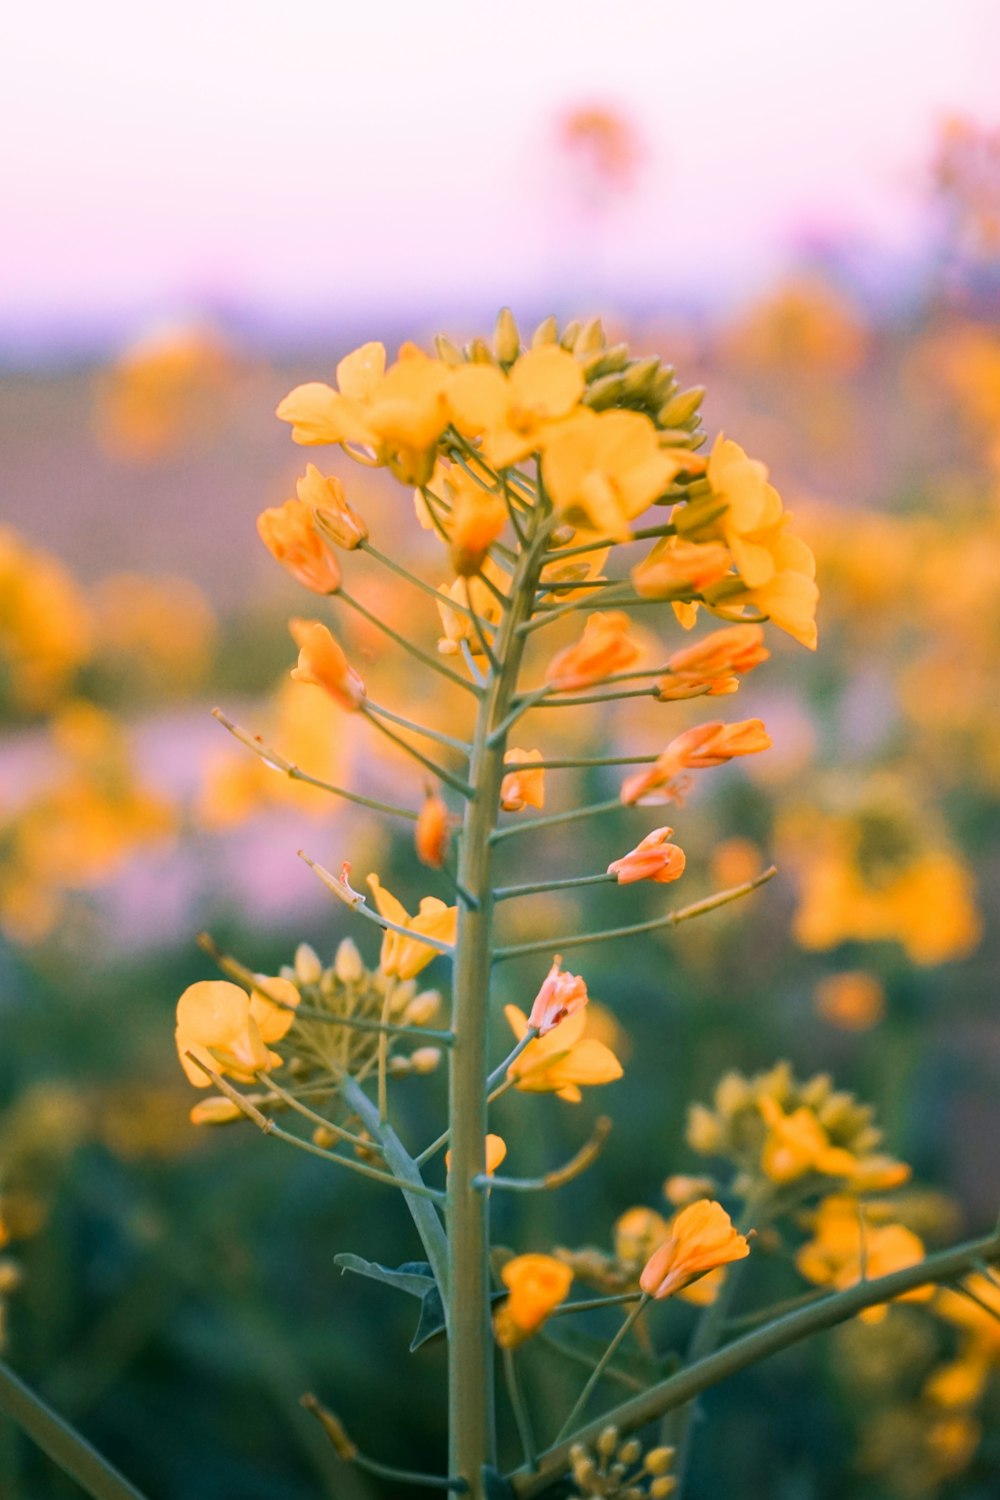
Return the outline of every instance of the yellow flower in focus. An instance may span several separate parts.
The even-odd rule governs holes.
[[[619,884],[625,884],[648,880],[658,883],[669,883],[679,878],[683,874],[687,859],[683,850],[669,841],[674,833],[671,827],[662,827],[652,831],[641,840],[638,846],[625,855],[609,864],[607,872],[615,875]]]
[[[813,1284],[845,1290],[863,1279],[874,1279],[920,1263],[925,1255],[923,1243],[916,1234],[899,1224],[877,1225],[863,1223],[857,1200],[844,1196],[835,1196],[823,1200],[816,1212],[813,1224],[813,1238],[797,1251],[795,1261],[800,1273]],[[928,1285],[906,1293],[897,1300],[922,1301],[933,1295],[934,1288]],[[859,1315],[864,1321],[876,1322],[886,1317],[887,1307],[883,1305],[867,1309]]]
[[[407,934],[388,931],[384,933],[380,965],[383,973],[404,981],[416,977],[438,954],[438,950],[420,941],[422,936],[454,945],[457,932],[457,906],[448,907],[438,898],[422,897],[417,915],[411,916],[397,899],[382,886],[376,874],[370,874],[367,879],[379,913],[385,918],[407,929]]]
[[[295,618],[289,622],[289,629],[299,650],[298,665],[290,673],[294,680],[322,688],[345,711],[358,711],[366,696],[364,683],[357,672],[350,666],[344,652],[327,627],[319,622]]]
[[[749,458],[740,445],[720,434],[714,443],[707,465],[706,474],[714,499],[725,502],[726,510],[719,524],[739,574],[748,588],[755,588],[767,583],[774,577],[775,566],[770,546],[762,539],[782,518],[782,501],[777,491],[768,481],[768,471],[763,463]]]
[[[484,457],[495,468],[508,468],[548,444],[553,425],[568,416],[584,392],[584,375],[575,357],[557,345],[546,345],[523,353],[506,374],[491,364],[479,363],[464,364],[454,372],[447,395],[455,427],[467,437],[481,437]]]
[[[800,538],[790,535],[783,525],[758,541],[759,550],[769,550],[773,565],[773,575],[764,583],[738,591],[726,590],[717,604],[709,594],[709,602],[723,615],[731,605],[750,605],[764,614],[779,627],[810,650],[816,650],[818,635],[815,618],[819,595],[815,579],[815,558],[807,544]]]
[[[175,1038],[180,1061],[190,1082],[198,1087],[210,1087],[211,1080],[187,1054],[205,1063],[216,1073],[227,1073],[241,1082],[253,1081],[258,1071],[268,1071],[283,1064],[281,1056],[269,1050],[267,1044],[279,1041],[289,1032],[300,997],[297,988],[289,981],[269,977],[261,983],[283,1004],[275,1005],[262,990],[256,989],[249,995],[239,986],[227,981],[202,981],[189,986],[178,1000]]]
[[[610,1083],[622,1076],[622,1068],[615,1054],[601,1041],[583,1035],[587,1020],[585,1009],[579,1009],[544,1036],[532,1039],[508,1069],[507,1075],[522,1092],[553,1092],[568,1102],[580,1102],[580,1087]],[[503,1012],[518,1042],[523,1038],[529,1027],[528,1017],[517,1006],[507,1005]]]
[[[548,1317],[567,1297],[573,1278],[573,1270],[555,1257],[539,1254],[516,1256],[505,1264],[500,1277],[510,1294],[494,1313],[494,1332],[497,1343],[503,1348],[513,1348],[535,1333]]]
[[[727,546],[720,542],[695,543],[673,534],[658,540],[646,558],[632,569],[631,577],[637,592],[645,597],[664,598],[691,593],[698,594],[725,578],[733,566],[733,559]]]
[[[528,1027],[537,1031],[540,1037],[544,1037],[567,1018],[581,1010],[588,1002],[588,993],[586,984],[582,977],[563,971],[561,957],[557,955],[533,1003],[528,1019]]]
[[[704,1273],[748,1256],[750,1249],[747,1239],[735,1229],[729,1216],[718,1202],[703,1198],[681,1210],[673,1221],[669,1237],[652,1254],[640,1276],[640,1286],[647,1295],[660,1300],[677,1292]]]
[[[542,753],[539,749],[525,750],[513,747],[505,753],[504,764],[515,767],[503,777],[500,792],[500,806],[503,811],[518,812],[529,806],[538,809],[543,808],[545,797],[544,784],[545,774],[544,769],[532,769],[534,763],[543,760]]]
[[[334,554],[328,549],[316,528],[311,507],[300,499],[290,499],[281,506],[267,509],[258,516],[257,529],[262,541],[275,558],[303,586],[319,594],[328,594],[337,591],[341,581],[340,567]]]
[[[607,677],[632,666],[639,657],[639,649],[629,636],[630,619],[623,611],[614,611],[609,613],[597,612],[589,616],[579,641],[555,654],[546,670],[546,680],[555,691],[570,691],[598,683]]]
[[[623,543],[631,538],[630,523],[643,513],[685,467],[686,456],[664,452],[659,443],[657,431],[651,420],[637,411],[615,410],[596,413],[584,408],[550,435],[544,450],[543,477],[550,500],[570,523]]]

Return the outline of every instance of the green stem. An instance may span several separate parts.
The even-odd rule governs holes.
[[[495,1188],[519,1192],[555,1190],[577,1177],[591,1165],[599,1155],[611,1129],[611,1121],[607,1116],[600,1116],[596,1122],[592,1136],[578,1152],[561,1167],[535,1178],[513,1178],[484,1174],[476,1179],[477,1186],[486,1191]]]
[[[367,710],[374,713],[379,717],[454,750],[467,757],[470,747],[466,742],[427,726],[421,725],[374,702],[367,698],[365,704]]]
[[[596,884],[602,884],[616,881],[617,877],[611,874],[604,873],[514,886],[496,888],[493,893],[493,901],[501,901],[517,897]]]
[[[634,1431],[688,1402],[717,1383],[801,1341],[847,1321],[868,1308],[890,1301],[922,1285],[952,1282],[971,1272],[980,1258],[992,1263],[1000,1262],[1000,1234],[996,1234],[935,1254],[917,1264],[828,1296],[812,1306],[791,1313],[728,1344],[716,1352],[615,1407],[541,1455],[537,1471],[520,1470],[510,1477],[516,1500],[533,1500],[568,1469],[570,1447],[576,1442],[593,1444],[606,1424],[613,1423],[624,1433]]]
[[[459,885],[476,899],[476,909],[460,902],[453,985],[453,1026],[457,1038],[450,1057],[448,1126],[452,1155],[447,1184],[447,1227],[452,1256],[452,1279],[449,1300],[449,1471],[467,1479],[474,1500],[482,1500],[482,1468],[495,1460],[493,1359],[488,1260],[488,1195],[479,1191],[474,1179],[485,1172],[485,1143],[488,1125],[486,1079],[492,932],[492,845],[504,768],[504,735],[498,731],[509,714],[524,645],[518,627],[529,616],[544,547],[545,523],[540,500],[532,518],[533,537],[527,550],[521,553],[494,650],[499,667],[492,675],[479,705],[468,777],[476,793],[466,808],[457,875]]]
[[[314,786],[349,802],[380,812],[414,821],[418,820],[419,812],[380,801],[332,784],[303,771],[296,765],[288,761],[247,731],[230,720],[218,707],[212,710],[214,717],[236,738],[272,769],[295,781]]]
[[[295,1095],[276,1084],[270,1074],[258,1071],[257,1078],[266,1087],[275,1098],[282,1101],[291,1109],[315,1125],[330,1132],[333,1136],[354,1147],[369,1149],[379,1150],[377,1144],[365,1140],[326,1118],[302,1103]],[[266,1100],[255,1099],[252,1103],[270,1102]]]
[[[463,606],[444,595],[439,590],[397,563],[393,559],[374,547],[369,541],[365,540],[359,544],[360,549],[365,551],[380,563],[446,607],[466,616],[470,612]]]
[[[537,1450],[527,1405],[521,1386],[518,1374],[514,1350],[510,1348],[503,1348],[503,1364],[508,1394],[523,1452],[525,1465],[530,1470],[535,1468]]]
[[[378,716],[368,711],[366,706],[362,705],[362,711],[373,726],[379,730],[382,735],[398,746],[427,769],[436,777],[450,786],[464,797],[469,800],[473,796],[472,788],[467,782],[422,753],[406,740],[391,730]]]
[[[631,1309],[619,1330],[609,1344],[591,1374],[556,1438],[558,1444],[567,1433],[572,1431],[577,1421],[583,1412],[606,1367],[627,1335],[641,1315],[650,1299],[648,1293],[642,1293],[636,1305]]]
[[[492,836],[494,843],[517,834],[553,827],[597,815],[626,809],[628,805],[621,802],[620,797],[580,808],[574,808],[562,813],[517,822],[496,830]]]
[[[64,1473],[68,1475],[94,1500],[143,1500],[141,1493],[91,1447],[84,1438],[55,1413],[5,1365],[0,1364],[0,1407]]]
[[[494,952],[494,961],[498,962],[528,954],[553,950],[558,951],[597,942],[639,935],[663,928],[676,926],[681,922],[718,908],[754,891],[777,874],[776,867],[772,867],[750,881],[717,894],[702,901],[644,922],[596,932],[566,934],[554,939],[547,939],[499,948]]]
[[[453,683],[478,696],[478,689],[466,679],[448,667],[437,658],[418,647],[409,639],[388,625],[386,621],[341,588],[335,596],[345,602],[363,617],[395,642],[413,658]]]

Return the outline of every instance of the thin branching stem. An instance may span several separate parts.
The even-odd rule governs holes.
[[[384,619],[341,588],[337,593],[336,597],[342,600],[391,639],[417,661],[453,683],[477,695],[478,689],[459,674],[448,667],[438,658],[416,646],[414,642],[390,626]]]
[[[542,881],[520,885],[496,888],[493,893],[494,902],[523,896],[617,881],[617,876],[607,873],[602,873],[561,879]]]
[[[436,952],[450,956],[454,953],[453,945],[429,935],[417,933],[410,928],[386,918],[369,906],[364,895],[350,887],[343,878],[338,878],[300,850],[299,856],[314,872],[325,886],[355,913],[371,921],[385,931],[397,933],[418,944],[432,949]],[[386,1029],[381,1021],[378,1026],[379,1031]]]
[[[336,1138],[353,1147],[381,1152],[381,1149],[375,1141],[367,1141],[330,1120],[302,1103],[296,1095],[278,1085],[270,1074],[259,1069],[257,1075],[258,1081],[267,1088],[272,1095],[314,1125],[328,1132]],[[248,1101],[252,1103],[261,1103],[260,1097]]]
[[[642,1293],[637,1303],[630,1311],[595,1367],[557,1436],[557,1443],[563,1439],[567,1433],[572,1432],[577,1422],[582,1415],[591,1396],[607,1366],[651,1299],[647,1293]]]
[[[364,707],[381,718],[458,752],[467,758],[471,748],[467,742],[436,729],[416,722],[366,698]]]
[[[520,1382],[516,1361],[515,1350],[506,1346],[503,1350],[503,1364],[506,1386],[522,1449],[525,1466],[530,1470],[535,1467],[537,1450],[528,1407]]]
[[[361,712],[365,712],[368,722],[378,729],[381,734],[402,749],[439,779],[447,784],[467,799],[471,799],[474,794],[473,789],[465,780],[425,755],[409,742],[389,728],[387,724],[375,715],[368,712],[363,704]]]
[[[593,1164],[600,1154],[612,1128],[612,1123],[608,1116],[602,1116],[597,1119],[591,1137],[580,1150],[561,1167],[535,1178],[514,1178],[482,1174],[475,1179],[478,1186],[487,1191],[491,1188],[517,1192],[550,1191],[557,1189],[579,1176]]]
[[[368,539],[360,543],[359,547],[381,564],[419,589],[443,606],[462,614],[468,614],[467,609],[418,576],[414,574],[374,547]]]
[[[311,775],[280,755],[261,740],[229,719],[219,707],[212,710],[214,717],[236,738],[272,769],[294,780],[310,785],[355,804],[379,812],[413,821],[418,820],[419,812],[390,804],[335,785]]]
[[[689,906],[643,922],[596,932],[577,932],[566,934],[555,939],[547,939],[514,945],[497,949],[493,957],[497,962],[534,953],[553,950],[560,951],[567,948],[639,935],[667,927],[671,927],[748,895],[778,874],[773,866],[753,879]]]
[[[601,802],[571,809],[564,812],[543,817],[523,820],[496,830],[492,836],[494,843],[518,834],[535,832],[598,815],[629,809],[634,804],[623,804],[619,797]]]

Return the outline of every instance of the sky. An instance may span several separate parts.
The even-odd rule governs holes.
[[[1000,68],[1000,7],[995,0],[950,0],[948,7],[905,0],[621,0],[388,0],[346,4],[339,0],[87,0],[14,7],[0,56],[0,203],[0,345],[125,336],[160,318],[213,309],[288,330],[407,308],[542,303],[553,290],[598,301],[640,296],[665,303],[742,297],[805,245],[834,241],[902,266],[920,245],[926,165],[940,122],[956,111],[997,124]],[[642,155],[633,191],[589,208],[559,142],[558,121],[567,111],[597,102],[630,120]]]

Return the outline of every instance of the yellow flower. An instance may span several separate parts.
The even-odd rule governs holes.
[[[768,583],[773,578],[775,570],[771,549],[761,538],[782,519],[782,501],[777,491],[768,481],[768,470],[762,462],[749,458],[740,445],[720,434],[714,444],[708,460],[706,474],[714,498],[726,503],[726,511],[719,523],[739,574],[749,589]]]
[[[490,1133],[485,1136],[485,1171],[488,1176],[492,1176],[505,1159],[507,1154],[507,1147],[503,1138],[498,1135]],[[451,1166],[452,1153],[449,1149],[445,1154],[445,1161],[446,1171],[450,1172]]]
[[[752,719],[729,724],[718,721],[692,727],[675,737],[650,767],[627,778],[622,786],[620,796],[625,805],[654,802],[679,801],[686,784],[685,771],[717,767],[738,756],[759,753],[769,748],[772,743],[760,719]]]
[[[863,1224],[856,1199],[844,1196],[833,1196],[823,1200],[816,1212],[813,1224],[813,1238],[796,1252],[796,1266],[804,1278],[817,1285],[828,1285],[839,1291],[855,1285],[864,1278],[874,1279],[920,1263],[925,1255],[923,1243],[916,1234],[899,1224],[878,1225]],[[933,1287],[925,1286],[904,1294],[899,1300],[925,1300],[933,1294]],[[865,1321],[881,1321],[888,1309],[881,1305],[864,1310],[860,1315]]]
[[[506,1263],[501,1272],[501,1278],[510,1294],[494,1313],[494,1331],[497,1343],[504,1348],[512,1348],[534,1334],[556,1307],[566,1299],[573,1279],[573,1273],[570,1267],[554,1257],[540,1254],[529,1254],[516,1257]]]
[[[667,664],[667,674],[658,682],[658,697],[665,701],[700,695],[728,695],[738,690],[738,679],[768,659],[770,654],[763,644],[763,628],[755,624],[737,624],[711,633],[690,646],[674,652]]]
[[[726,577],[734,563],[727,546],[720,542],[696,543],[673,534],[658,540],[646,558],[632,569],[631,577],[637,592],[645,597],[664,598],[691,593],[697,594]]]
[[[503,777],[500,792],[500,805],[502,810],[509,812],[518,812],[529,806],[540,809],[544,806],[545,795],[544,788],[545,770],[532,768],[534,763],[542,760],[542,753],[539,749],[525,750],[513,747],[505,753],[504,764],[515,767]]]
[[[348,356],[337,367],[338,390],[316,381],[295,388],[277,407],[278,417],[291,423],[293,440],[301,444],[339,443],[373,450],[377,462],[388,465],[403,483],[424,484],[433,470],[436,445],[450,418],[445,396],[449,375],[447,368],[409,343],[401,348],[397,362],[386,370],[384,346],[371,342]]]
[[[440,868],[444,866],[451,834],[452,820],[445,803],[439,794],[428,789],[415,829],[415,844],[418,857],[422,863],[432,868]]]
[[[281,1065],[283,1058],[268,1049],[267,1044],[281,1040],[291,1027],[300,992],[289,980],[270,978],[260,981],[283,1005],[275,1005],[262,990],[255,989],[249,996],[241,987],[227,981],[202,981],[189,986],[178,1000],[175,1038],[180,1061],[190,1082],[198,1087],[210,1087],[211,1080],[187,1055],[206,1063],[215,1073],[226,1073],[240,1081],[253,1081],[258,1071],[268,1071]]]
[[[784,1185],[814,1172],[833,1176],[850,1177],[857,1164],[857,1158],[845,1148],[833,1146],[826,1131],[811,1108],[800,1106],[787,1115],[774,1097],[765,1096],[759,1100],[760,1111],[769,1129],[762,1151],[761,1164],[764,1174],[777,1183]]]
[[[319,526],[337,545],[347,550],[355,550],[368,536],[367,525],[348,504],[342,482],[336,476],[324,476],[315,465],[308,464],[305,473],[295,484],[298,498],[313,509]]]
[[[455,944],[457,929],[457,906],[448,907],[439,898],[427,897],[421,899],[417,915],[411,916],[397,899],[383,887],[375,874],[370,874],[367,879],[379,913],[385,918],[406,929],[413,936],[389,931],[384,934],[380,965],[384,974],[406,980],[416,977],[438,954],[438,950],[419,940],[424,937],[451,944]]]
[[[484,623],[492,626],[498,623],[502,612],[501,605],[484,580],[485,577],[502,592],[509,586],[509,577],[488,557],[481,570],[481,576],[466,579],[461,577],[439,590],[437,604],[444,634],[437,644],[439,653],[447,655],[459,654],[464,641],[474,656],[485,655],[473,622],[466,611],[471,607]]]
[[[533,1039],[509,1067],[507,1075],[519,1090],[526,1092],[554,1092],[562,1099],[575,1103],[581,1100],[580,1087],[610,1083],[623,1075],[621,1065],[610,1048],[595,1038],[583,1036],[587,1018],[584,1010],[580,1009],[563,1021],[545,1036]],[[518,1007],[508,1004],[503,1012],[517,1039],[521,1040],[529,1028],[528,1018]]]
[[[454,372],[447,395],[455,427],[466,436],[482,437],[483,455],[494,468],[510,467],[547,444],[552,427],[572,411],[584,390],[584,375],[575,357],[557,345],[548,345],[523,353],[507,374],[490,364],[465,364]]]
[[[616,875],[618,884],[624,884],[647,880],[659,883],[669,883],[679,878],[684,873],[686,857],[682,849],[669,841],[673,833],[671,827],[661,827],[646,835],[635,848],[608,866],[607,873]]]
[[[340,569],[336,557],[330,552],[316,528],[311,507],[299,499],[290,499],[281,506],[269,508],[260,514],[257,521],[258,533],[272,555],[305,587],[319,594],[329,594],[339,589],[341,578]]]
[[[776,625],[809,649],[815,650],[818,639],[815,617],[819,594],[815,579],[815,559],[811,550],[804,541],[789,534],[783,525],[775,528],[770,537],[760,537],[759,546],[769,548],[774,570],[772,576],[765,583],[733,593],[727,592],[721,604],[750,605],[767,615]],[[718,612],[725,613],[720,604]]]
[[[357,711],[365,700],[365,686],[359,675],[349,664],[345,654],[326,626],[320,623],[296,618],[289,622],[290,631],[299,649],[298,665],[290,673],[294,680],[322,688],[346,711]]]
[[[543,461],[543,477],[551,502],[571,523],[623,542],[631,537],[630,523],[643,513],[663,492],[685,465],[684,457],[662,451],[653,421],[639,412],[616,410],[596,413],[584,408],[552,433],[546,443]]]
[[[673,1221],[669,1238],[654,1251],[640,1275],[640,1286],[647,1295],[660,1300],[680,1290],[702,1274],[748,1256],[750,1243],[733,1226],[729,1216],[718,1202],[703,1198],[681,1210]]]
[[[881,1021],[885,1012],[885,992],[882,984],[873,974],[863,971],[851,971],[827,976],[818,983],[815,990],[816,1011],[827,1021],[834,1025],[850,1031],[865,1031]]]
[[[622,610],[608,613],[595,613],[589,616],[579,641],[557,653],[552,659],[546,672],[546,680],[556,691],[569,691],[598,683],[614,673],[628,668],[638,659],[639,649],[629,637],[630,619]]]

